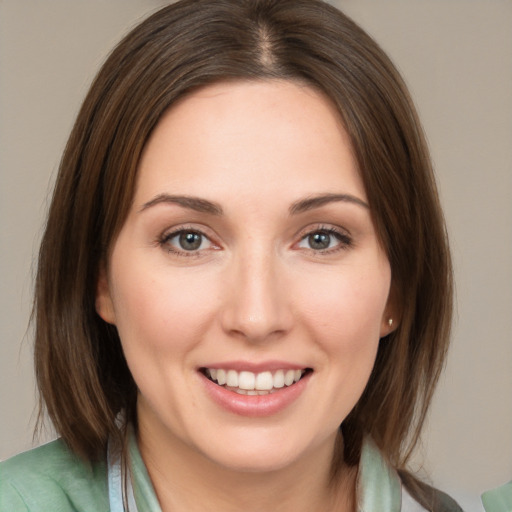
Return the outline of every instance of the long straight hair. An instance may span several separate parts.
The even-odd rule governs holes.
[[[101,320],[94,309],[99,266],[108,259],[109,251],[125,220],[133,198],[139,160],[148,139],[161,117],[175,102],[197,88],[223,80],[289,80],[307,84],[325,94],[337,108],[352,143],[378,237],[391,263],[393,295],[399,307],[398,328],[380,343],[375,365],[364,393],[341,427],[344,437],[343,459],[349,464],[357,464],[363,436],[370,434],[391,463],[402,469],[416,443],[448,348],[452,306],[452,274],[446,232],[426,142],[414,107],[404,83],[388,57],[367,34],[339,10],[319,0],[182,0],[155,13],[130,32],[111,53],[90,88],[72,131],[62,159],[40,251],[35,294],[35,366],[40,395],[40,411],[46,409],[56,429],[74,451],[90,461],[103,456],[108,438],[124,442],[126,426],[116,425],[115,419],[120,410],[135,424],[136,386],[125,361],[116,329]]]

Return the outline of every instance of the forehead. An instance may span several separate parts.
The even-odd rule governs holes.
[[[183,98],[167,111],[155,129],[144,150],[139,167],[136,202],[147,200],[150,195],[164,192],[227,195],[231,193],[264,195],[279,186],[283,196],[330,191],[355,194],[365,199],[364,188],[358,172],[351,144],[337,109],[327,97],[311,87],[296,82],[276,81],[222,82],[204,87]]]

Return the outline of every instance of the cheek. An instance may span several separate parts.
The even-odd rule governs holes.
[[[336,275],[322,281],[317,280],[316,293],[300,294],[304,313],[303,318],[311,337],[315,340],[320,354],[319,374],[325,377],[322,381],[324,395],[324,402],[330,412],[325,422],[333,428],[337,427],[347,416],[359,400],[366,386],[374,365],[379,343],[381,322],[386,306],[389,289],[388,274],[385,267],[383,273],[369,272],[354,272]]]
[[[155,268],[148,271],[143,268],[138,271],[137,265],[131,265],[131,271],[128,275],[121,264],[116,271],[119,276],[129,275],[129,279],[112,279],[116,284],[114,291],[114,305],[116,317],[116,323],[127,358],[135,351],[139,356],[143,353],[157,355],[169,350],[175,354],[188,349],[199,341],[214,311],[215,301],[211,300],[215,288],[211,281],[192,276]]]
[[[299,307],[305,312],[306,320],[311,329],[316,330],[318,339],[336,348],[350,351],[355,353],[364,349],[365,345],[369,344],[373,346],[378,343],[383,316],[386,308],[390,283],[390,273],[384,265],[383,268],[376,267],[343,269],[338,273],[332,273],[322,278],[316,275],[314,281],[304,283],[301,290],[296,290],[296,295],[301,303]]]

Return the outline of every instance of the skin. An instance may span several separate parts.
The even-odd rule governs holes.
[[[350,143],[335,107],[323,95],[304,85],[283,81],[220,83],[198,90],[172,107],[157,125],[142,155],[133,206],[98,282],[97,309],[103,319],[117,326],[128,364],[138,386],[139,445],[163,510],[354,510],[355,469],[342,467],[335,485],[328,484],[335,442],[340,424],[361,397],[373,366],[380,338],[389,333],[388,319],[395,313],[388,298],[392,279],[388,260],[379,243]],[[198,369],[223,361],[262,363],[277,360],[312,369],[302,392],[292,403],[270,415],[251,417],[233,413],[218,405],[205,391],[205,378]],[[199,250],[185,250],[180,243],[179,231],[200,234]],[[203,211],[205,203],[170,200],[166,195],[200,198],[214,204]],[[327,249],[311,243],[314,232],[327,240]],[[328,193],[343,196],[315,202],[305,201]]]

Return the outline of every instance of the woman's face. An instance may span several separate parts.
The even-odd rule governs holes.
[[[277,469],[319,452],[331,453],[338,428],[361,396],[373,367],[380,338],[388,333],[390,265],[378,241],[349,140],[335,109],[325,97],[308,87],[284,81],[219,83],[193,93],[170,109],[158,124],[142,155],[133,206],[113,247],[107,269],[98,283],[97,308],[101,317],[117,326],[127,362],[139,389],[138,418],[141,432],[230,469],[259,471]]]

